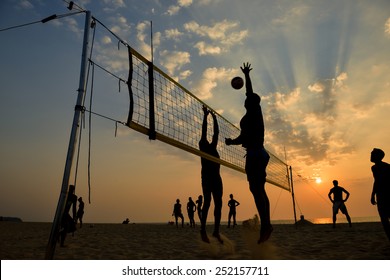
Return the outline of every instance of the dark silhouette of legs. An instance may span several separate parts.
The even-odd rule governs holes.
[[[211,201],[211,192],[205,191],[204,189],[203,193],[204,203],[202,208],[201,221],[201,237],[204,242],[208,243],[210,242],[207,236],[206,229],[206,223],[209,209]]]
[[[229,211],[228,218],[228,228],[230,228],[231,220],[233,214],[230,212]]]
[[[268,240],[273,230],[270,220],[270,205],[268,197],[265,190],[266,176],[266,168],[269,160],[269,156],[264,149],[260,151],[256,151],[248,152],[246,158],[246,163],[245,168],[249,185],[250,190],[254,198],[255,204],[259,214],[261,222],[260,237],[258,243],[264,242]]]
[[[389,219],[390,217],[390,209],[386,209],[386,208],[390,208],[390,206],[380,207],[382,206],[378,205],[378,210],[381,221],[382,224],[385,232],[390,242],[390,223]]]
[[[213,192],[214,206],[215,206],[214,211],[214,216],[215,220],[213,236],[217,238],[219,242],[223,243],[223,241],[220,236],[219,231],[221,218],[222,212],[222,186],[221,189],[217,191]]]
[[[203,241],[209,243],[209,239],[208,239],[206,231],[206,225],[208,213],[211,203],[211,197],[213,197],[214,203],[214,227],[213,236],[217,238],[221,243],[223,242],[219,234],[220,223],[221,219],[222,205],[222,188],[223,190],[222,181],[220,178],[214,178],[214,180],[206,181],[205,179],[202,183],[203,193],[204,202],[201,215],[202,219],[201,220],[201,237]]]

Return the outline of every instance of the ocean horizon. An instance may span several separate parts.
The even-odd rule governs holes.
[[[352,224],[353,223],[374,222],[380,222],[380,220],[379,216],[369,216],[365,217],[351,217]],[[332,217],[312,218],[306,218],[305,216],[305,220],[313,223],[314,224],[331,224],[332,222]],[[294,219],[287,219],[285,220],[271,220],[272,223],[277,224],[293,224],[295,223]],[[348,223],[347,219],[344,217],[337,217],[336,224],[339,223]],[[299,221],[301,217],[297,217],[297,221]]]

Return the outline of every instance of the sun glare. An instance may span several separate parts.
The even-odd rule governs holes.
[[[322,183],[322,179],[318,177],[315,179],[316,184],[317,183],[318,184]]]

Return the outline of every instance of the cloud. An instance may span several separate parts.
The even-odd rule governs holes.
[[[169,6],[169,7],[166,13],[164,14],[167,15],[172,16],[178,14],[181,8],[186,7],[188,7],[192,5],[193,0],[178,0],[177,5],[173,5]]]
[[[29,2],[31,1],[24,0],[22,2],[21,0],[18,4],[19,7],[23,9],[32,9],[35,7]]]
[[[112,41],[110,37],[108,36],[103,36],[101,39],[101,43],[105,45],[112,43]]]
[[[126,4],[125,4],[124,0],[103,0],[103,3],[107,5],[103,10],[106,12],[112,12],[120,8],[126,8]]]
[[[305,165],[311,165],[321,163],[333,164],[341,157],[352,152],[354,149],[353,143],[350,143],[347,131],[343,126],[348,126],[351,120],[342,119],[347,108],[340,109],[339,103],[337,97],[343,90],[348,79],[347,73],[341,73],[336,79],[319,80],[310,84],[305,88],[298,87],[288,93],[278,92],[273,93],[262,98],[262,104],[266,128],[266,145],[270,146],[277,154],[284,154],[280,147],[287,147],[289,153],[295,161]]]
[[[189,52],[177,51],[172,51],[164,50],[159,52],[160,59],[160,64],[167,69],[168,73],[170,76],[174,76],[176,72],[180,70],[183,66],[189,63],[190,63],[190,54]],[[188,71],[185,71],[183,75],[188,75]]]
[[[188,32],[190,32],[204,39],[209,40],[209,42],[202,40],[195,44],[195,48],[197,48],[199,52],[199,55],[214,54],[218,54],[228,52],[232,46],[242,44],[244,40],[248,37],[248,30],[239,30],[239,22],[224,20],[220,22],[216,22],[213,26],[199,25],[196,21],[191,21],[184,24],[184,29]]]
[[[173,39],[173,40],[177,41],[185,34],[181,32],[176,28],[172,29],[165,30],[165,37],[168,39]]]
[[[298,6],[290,8],[281,15],[280,16],[273,19],[271,20],[272,24],[279,25],[284,25],[292,23],[290,22],[296,19],[306,15],[308,13],[309,9],[307,6]]]
[[[81,37],[84,32],[83,29],[79,28],[78,25],[77,21],[72,17],[67,17],[63,19],[65,21],[68,28],[70,30],[75,33],[79,36]]]
[[[144,21],[139,23],[138,23],[136,27],[137,33],[136,37],[137,37],[138,48],[139,52],[149,60],[151,60],[151,52],[150,37],[148,29],[150,28],[150,22]],[[157,32],[153,34],[153,46],[154,50],[159,47],[161,40],[161,32]],[[146,42],[149,41],[149,43]]]
[[[212,98],[213,96],[212,90],[217,87],[219,82],[224,82],[224,83],[228,80],[233,76],[237,75],[238,70],[234,69],[219,68],[213,67],[212,68],[208,68],[203,72],[202,77],[192,88],[191,91],[202,100],[206,100]]]
[[[216,54],[220,54],[222,51],[221,47],[217,46],[210,45],[203,41],[202,41],[195,44],[194,47],[198,49],[198,52],[200,56],[204,55],[208,55],[208,54],[212,55]]]
[[[390,18],[388,18],[385,23],[385,34],[390,37]]]
[[[122,16],[115,16],[117,17],[112,17],[111,16],[110,21],[112,25],[113,26],[109,29],[118,36],[122,38],[128,38],[131,31],[131,27],[126,18]]]

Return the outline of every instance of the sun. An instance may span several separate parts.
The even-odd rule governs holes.
[[[318,176],[315,180],[316,183],[318,184],[322,183],[322,179],[319,177]]]

